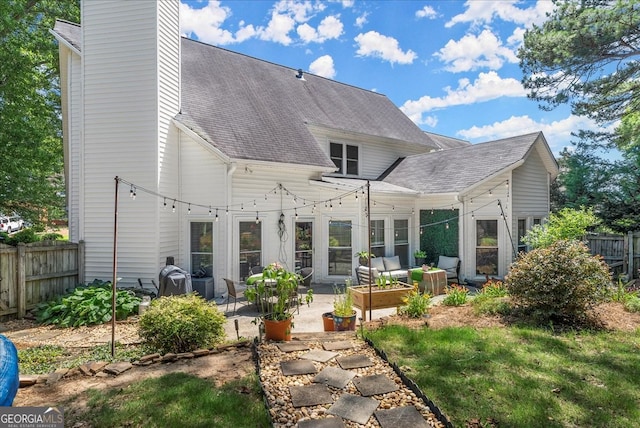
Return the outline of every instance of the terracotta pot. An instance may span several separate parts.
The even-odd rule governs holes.
[[[324,330],[325,332],[330,331],[335,331],[334,326],[333,316],[331,312],[327,312],[322,314],[323,324]]]
[[[292,319],[289,319],[281,321],[277,321],[266,319],[264,319],[265,337],[266,340],[281,341],[291,341],[291,331]]]
[[[335,331],[345,331],[349,330],[354,331],[356,326],[356,311],[353,311],[352,315],[347,317],[339,316],[332,312],[333,318]]]

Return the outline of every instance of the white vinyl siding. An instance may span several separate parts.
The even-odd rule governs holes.
[[[86,275],[88,280],[95,278],[112,279],[114,185],[116,176],[157,192],[160,172],[158,164],[159,140],[167,130],[169,117],[177,112],[177,82],[164,86],[158,80],[159,56],[158,36],[161,40],[167,28],[175,34],[177,23],[158,22],[158,2],[130,2],[93,1],[82,3],[83,38],[82,43],[84,90],[84,152],[83,215],[86,246]],[[156,278],[160,268],[158,198],[140,191],[135,201],[125,197],[130,189],[122,186],[118,217],[118,274],[124,283],[135,283],[137,278]],[[164,100],[171,100],[160,106],[158,86],[162,86]],[[171,55],[178,45],[174,42],[164,47]],[[179,58],[175,58],[174,76],[178,69]],[[130,28],[136,28],[136,37],[131,37]],[[162,4],[161,8],[170,8],[178,6]],[[177,14],[170,18],[177,22]],[[163,73],[167,73],[168,66],[163,68]]]

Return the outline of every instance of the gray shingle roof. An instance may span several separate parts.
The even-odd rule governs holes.
[[[426,147],[436,145],[385,96],[372,92],[306,73],[303,80],[296,78],[296,70],[184,38],[182,44],[182,113],[178,119],[201,134],[203,138],[232,158],[270,161],[333,167],[333,163],[321,149],[308,128],[309,124],[413,143]]]
[[[445,136],[438,134],[430,133],[426,134],[435,142],[439,149],[444,150],[454,148],[462,147],[470,145],[471,143],[467,141]]]
[[[176,119],[232,159],[244,159],[301,164],[334,169],[334,164],[321,148],[309,130],[308,124],[404,142],[427,148],[438,146],[384,95],[306,73],[303,80],[296,78],[297,70],[275,64],[195,41],[183,38],[181,49],[182,107]],[[81,25],[58,20],[53,31],[81,51]]]
[[[538,132],[494,141],[434,152],[410,156],[406,158],[391,172],[384,178],[385,182],[420,191],[426,194],[449,193],[458,193],[479,182],[513,166],[524,158],[542,133]]]
[[[81,40],[82,34],[81,25],[73,23],[63,20],[56,20],[53,31],[75,48],[79,51],[81,50]]]

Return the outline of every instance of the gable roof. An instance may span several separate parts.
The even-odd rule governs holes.
[[[427,134],[434,142],[440,150],[444,150],[454,148],[463,147],[471,145],[471,143],[467,141],[454,138],[438,134],[427,132]]]
[[[553,174],[557,173],[557,164],[549,151],[542,133],[538,132],[489,142],[476,144],[445,150],[410,156],[406,158],[392,171],[387,174],[384,181],[400,186],[420,191],[425,194],[452,193],[459,193],[472,186],[507,170],[516,168],[524,161],[536,143],[543,144],[547,152],[545,165]]]
[[[232,158],[314,165],[333,168],[334,164],[318,144],[307,126],[313,125],[416,144],[428,148],[436,145],[384,95],[306,73],[299,79],[297,70],[184,38],[182,44],[182,110],[177,119],[190,127],[204,139]]]
[[[181,112],[174,118],[230,158],[307,165],[334,170],[335,166],[309,129],[310,125],[419,146],[426,150],[438,146],[384,95],[306,73],[303,78],[297,78],[297,70],[182,37],[181,48]],[[58,20],[53,30],[59,37],[81,51],[81,26]]]

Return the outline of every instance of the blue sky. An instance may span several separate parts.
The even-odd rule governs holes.
[[[183,1],[181,5],[181,32],[190,38],[265,60],[384,94],[401,109],[423,130],[478,143],[542,130],[555,155],[572,142],[571,133],[583,129],[596,129],[596,125],[587,119],[573,116],[566,105],[549,112],[540,110],[536,102],[528,99],[520,81],[522,76],[516,55],[526,28],[542,23],[553,5],[550,0],[531,1],[489,0],[457,1],[362,1],[358,0],[314,1],[287,0],[273,1]]]

